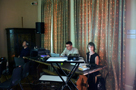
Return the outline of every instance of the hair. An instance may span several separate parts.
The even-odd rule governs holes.
[[[72,43],[73,42],[69,41],[65,43],[68,44],[72,45]]]
[[[89,45],[94,47],[94,50],[92,51],[95,51],[95,44],[93,42],[89,42],[87,46],[87,50]]]

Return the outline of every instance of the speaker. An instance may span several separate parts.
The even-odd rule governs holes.
[[[40,34],[44,34],[44,22],[36,22],[36,32]]]

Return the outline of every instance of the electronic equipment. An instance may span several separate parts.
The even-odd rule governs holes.
[[[50,55],[50,50],[48,50],[40,48],[41,49],[35,49],[31,50],[30,56],[33,57],[43,57],[44,56],[45,58],[46,55]]]
[[[25,41],[27,46],[29,46],[29,43],[26,41]]]
[[[7,61],[5,57],[1,57],[0,60],[0,74],[6,72],[6,71],[9,72],[5,69],[9,68],[7,66]]]
[[[47,55],[40,55],[41,58],[47,57]]]
[[[50,50],[42,49],[38,49],[38,56],[43,55],[50,55]]]
[[[0,60],[1,61],[5,60],[5,57],[1,57]]]
[[[33,57],[37,57],[38,55],[38,50],[34,49],[32,51],[31,49],[30,56]]]
[[[60,55],[55,53],[51,53],[51,57],[59,57]]]
[[[68,60],[79,60],[79,54],[69,54],[68,56]]]
[[[36,32],[40,34],[44,34],[44,22],[36,22]]]
[[[5,57],[1,57],[0,59],[3,60],[5,60]]]

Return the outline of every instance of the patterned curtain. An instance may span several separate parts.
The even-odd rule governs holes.
[[[100,64],[103,65],[107,65],[107,69],[102,71],[102,73],[106,74],[108,73],[108,75],[106,79],[106,86],[107,90],[125,90],[125,0],[74,0],[74,4],[75,13],[74,11],[75,18],[74,23],[75,21],[75,43],[77,48],[79,49],[80,55],[84,57],[85,58],[87,50],[87,46],[88,42],[94,42],[96,46],[96,51],[100,56]]]
[[[54,30],[53,35],[54,33],[53,41],[54,41],[53,45],[54,46],[53,48],[55,49],[53,49],[55,53],[59,53],[61,54],[65,47],[65,43],[69,40],[69,35],[70,37],[69,32],[69,0],[54,0],[54,13],[53,11],[54,15]]]
[[[65,47],[65,43],[69,40],[69,0],[43,0],[42,4],[43,2],[44,4],[44,18],[45,26],[44,41],[44,48],[46,48],[50,50],[51,50],[51,37],[53,38],[53,52],[58,53],[62,53],[62,51],[63,51]],[[53,24],[53,35],[51,36],[51,24]],[[51,22],[51,18],[53,14],[53,22]],[[53,9],[52,7],[53,4]],[[51,13],[52,12],[54,13]]]
[[[44,36],[44,48],[50,50],[51,50],[51,5],[54,4],[50,1],[52,0],[45,0],[41,3],[44,3],[43,7],[44,5],[44,21],[45,25],[44,28],[45,26],[45,30],[44,33],[45,31]]]

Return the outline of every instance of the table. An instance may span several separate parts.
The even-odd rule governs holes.
[[[71,60],[67,60],[67,57],[51,57],[45,62],[50,63],[51,63],[51,65],[56,72],[62,80],[63,82],[64,83],[65,83],[62,88],[62,90],[67,86],[70,90],[71,90],[71,89],[68,84],[69,80],[73,85],[77,90],[78,90],[74,83],[71,81],[71,79],[76,70],[77,70],[80,63],[84,63],[85,62],[82,57],[79,57],[79,60],[73,60],[75,61]],[[69,73],[70,74],[66,74],[66,73],[61,67],[58,63],[75,63],[75,64]],[[58,71],[54,66],[53,63],[57,63],[56,64],[59,68],[65,75],[66,77],[67,75],[67,81],[64,81],[64,80]]]
[[[57,63],[65,62],[63,63],[64,64],[60,66],[59,63],[58,65],[53,65],[55,67],[53,68],[58,68],[59,69],[61,67],[62,70],[64,71],[64,70],[69,72],[73,69],[73,65],[70,65],[70,63],[75,63],[72,61],[67,61],[67,64],[66,62],[66,58],[61,58],[64,60],[57,61],[57,59],[58,58],[54,57],[53,56],[52,60],[48,61],[50,60],[44,61],[43,61],[35,57],[24,57],[27,59],[31,61],[37,62],[37,63],[49,66],[53,66],[52,65],[53,63],[53,58],[54,58],[56,64]],[[95,67],[91,67],[90,69],[83,71],[81,71],[76,68],[76,71],[74,73],[81,75],[88,75],[88,74],[96,72],[101,70],[107,67],[108,66],[103,66],[99,65]],[[74,62],[77,63],[77,61]],[[51,62],[52,64],[50,64]],[[70,79],[69,81],[71,81]],[[79,66],[79,63],[78,64]]]
[[[74,73],[78,74],[85,75],[99,71],[107,67],[107,66],[98,65],[97,67],[92,67],[88,70],[82,71],[78,70]],[[36,57],[24,57],[27,59],[31,61],[37,62],[37,63],[49,66],[51,66],[51,64],[46,62],[47,61],[38,60],[38,58]],[[69,64],[71,63],[63,63],[63,65],[61,65],[61,67],[63,70],[70,71],[72,68],[74,66]],[[60,68],[56,65],[54,67],[56,68]]]

